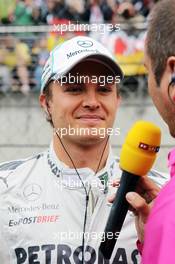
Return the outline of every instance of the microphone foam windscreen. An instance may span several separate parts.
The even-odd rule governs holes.
[[[160,146],[161,138],[161,133],[160,128],[153,124],[153,123],[145,121],[138,121],[132,126],[127,135],[125,139],[125,141],[122,147],[120,158],[120,167],[121,169],[134,174],[142,176],[147,174],[151,168],[156,158],[156,155],[159,150]]]

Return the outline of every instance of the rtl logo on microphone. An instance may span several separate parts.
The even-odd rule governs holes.
[[[157,153],[159,151],[160,147],[158,146],[152,146],[142,142],[139,143],[139,148],[140,148],[147,151]]]

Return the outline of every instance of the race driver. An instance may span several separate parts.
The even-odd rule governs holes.
[[[53,128],[53,138],[48,150],[27,159],[8,162],[0,165],[0,239],[1,243],[0,250],[0,262],[4,264],[20,264],[24,263],[35,264],[82,264],[104,263],[113,264],[122,263],[126,264],[139,263],[139,255],[136,245],[137,239],[143,231],[143,224],[139,226],[139,234],[135,233],[134,216],[130,211],[127,216],[121,233],[114,250],[111,260],[105,260],[98,250],[109,212],[111,207],[108,199],[117,183],[112,185],[112,181],[120,177],[121,173],[118,163],[111,150],[109,140],[112,129],[120,101],[118,81],[123,77],[122,71],[107,49],[98,42],[88,37],[75,37],[58,46],[51,52],[48,60],[43,70],[40,103],[46,114],[48,120]],[[161,186],[165,180],[165,176],[153,170],[150,174],[157,182]],[[80,77],[85,76],[84,82]],[[71,81],[70,76],[75,78]]]

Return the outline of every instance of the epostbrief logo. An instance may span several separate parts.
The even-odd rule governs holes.
[[[26,217],[20,218],[16,220],[13,219],[9,220],[9,227],[12,227],[22,225],[36,224],[53,223],[58,222],[59,216],[60,215],[43,215],[41,216],[36,216]]]

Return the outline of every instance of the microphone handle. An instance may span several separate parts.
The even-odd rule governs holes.
[[[99,248],[105,259],[110,259],[116,242],[118,238],[129,207],[129,203],[127,201],[125,197],[127,193],[131,191],[135,191],[137,184],[137,183],[141,176],[135,175],[126,171],[123,171],[120,182],[120,186],[119,187],[109,215],[108,219],[103,236],[103,238]]]

